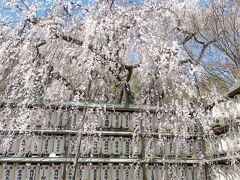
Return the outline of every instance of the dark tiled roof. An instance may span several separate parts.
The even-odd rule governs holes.
[[[233,97],[238,94],[240,94],[240,85],[236,85],[238,86],[235,86],[230,89],[229,90],[226,95],[229,97]]]

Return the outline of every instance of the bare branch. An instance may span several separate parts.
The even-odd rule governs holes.
[[[82,46],[83,45],[83,41],[76,39],[70,36],[65,35],[61,35],[55,34],[56,39],[57,38],[60,38],[64,40],[64,41],[71,42],[78,45]]]

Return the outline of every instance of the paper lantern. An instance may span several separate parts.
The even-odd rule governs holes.
[[[119,129],[121,126],[122,117],[120,112],[115,112],[113,113],[112,128],[117,129]]]
[[[53,137],[51,136],[43,136],[42,147],[42,153],[45,154],[50,154],[53,150]]]
[[[89,179],[89,166],[85,164],[80,164],[79,166],[78,164],[77,172],[78,170],[77,175],[77,179],[80,180],[85,180]]]
[[[133,180],[143,180],[143,170],[141,166],[137,165],[133,166],[132,174],[134,175],[132,176]]]
[[[15,179],[18,180],[25,180],[27,177],[27,170],[26,172],[27,167],[24,165],[19,165],[21,164],[15,166]]]
[[[127,165],[123,165],[125,166],[122,166],[121,170],[122,180],[132,180],[132,170],[131,166]]]
[[[110,147],[111,149],[111,138],[109,137],[102,137],[102,143],[101,147],[102,151],[101,149],[103,155],[108,156],[111,154]]]
[[[88,180],[100,180],[101,178],[101,173],[100,166],[98,165],[91,165],[90,168],[90,179]]]
[[[59,165],[52,165],[51,172],[51,180],[62,180],[63,178],[62,165],[58,164]]]
[[[102,165],[101,170],[101,180],[112,180],[111,171],[111,167],[108,165]]]
[[[153,165],[147,165],[146,168],[146,172],[147,180],[157,180],[158,179],[157,176],[157,167]]]
[[[39,170],[39,166],[35,165],[29,165],[27,168],[27,179],[30,180],[38,180]]]
[[[54,141],[53,152],[58,155],[60,155],[64,154],[65,150],[64,152],[65,141],[65,137],[63,136],[55,136]]]
[[[102,128],[105,129],[110,129],[111,127],[112,117],[112,113],[110,112],[105,112],[103,113],[102,122]]]
[[[111,169],[111,170],[112,179],[110,180],[120,180],[121,178],[121,166],[119,165],[113,165]]]
[[[14,178],[14,173],[15,171],[14,164],[6,164],[8,165],[4,164],[3,166],[2,179],[5,180],[13,180]]]
[[[132,128],[131,121],[131,114],[127,112],[125,112],[124,114],[123,112],[122,119],[122,128],[128,130],[130,130]]]
[[[39,180],[45,180],[49,179],[50,180],[51,176],[50,175],[50,166],[48,165],[41,165],[40,167],[39,176]]]
[[[121,138],[117,137],[113,137],[112,140],[112,154],[115,156],[119,156],[122,152],[122,143]]]
[[[131,153],[131,139],[129,138],[125,138],[125,136],[122,140],[123,145],[122,148],[122,154],[126,156],[129,156]]]
[[[42,144],[42,136],[34,136],[31,141],[31,152],[33,155],[37,155],[41,154]]]

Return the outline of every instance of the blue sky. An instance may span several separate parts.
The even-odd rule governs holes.
[[[3,0],[2,1],[0,0],[0,22],[8,21],[6,22],[12,21],[16,21],[20,20],[19,13],[22,11],[19,9],[26,9],[26,8],[22,2],[20,2],[14,6],[12,7],[8,6]],[[37,3],[39,7],[36,9],[40,9],[35,12],[34,12],[36,17],[39,17],[43,15],[50,9],[54,6],[54,3],[50,3],[53,2],[57,2],[53,0],[26,0],[24,1],[27,5],[31,6],[33,3]],[[82,1],[76,0],[71,0],[71,2],[74,2],[81,3],[81,5],[86,5],[89,3],[91,3],[91,1],[87,0],[80,0]],[[69,0],[65,0],[65,2],[66,4],[70,2]],[[34,8],[30,8],[31,10]]]
[[[10,8],[6,5],[5,1],[1,0],[0,3],[0,17],[1,23],[7,16],[12,18],[13,20],[17,20],[19,19],[18,14],[19,11],[21,11],[17,8]],[[42,0],[24,0],[25,3],[30,5],[34,2],[36,2],[40,5],[40,9],[42,10],[38,10],[36,13],[36,16],[40,16],[44,14],[51,8],[54,3],[48,3],[51,2],[56,2],[53,0],[54,1]],[[95,1],[93,0],[80,0],[82,1],[76,0],[70,0],[77,3],[79,3],[80,1],[81,5],[86,5],[89,3],[91,3]],[[122,0],[126,2],[127,1],[131,3],[131,2],[138,3],[142,3],[145,1],[143,0]],[[205,5],[207,1],[208,0],[199,0],[201,5]],[[25,8],[23,3],[18,3],[18,6],[21,8]],[[65,0],[66,3],[70,1],[69,0]]]

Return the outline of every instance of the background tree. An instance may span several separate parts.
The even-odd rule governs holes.
[[[185,51],[189,56],[191,63],[198,64],[204,68],[206,77],[204,76],[200,78],[200,81],[205,81],[211,77],[218,82],[220,86],[219,91],[226,92],[228,88],[238,83],[239,79],[239,61],[240,63],[239,54],[239,48],[240,40],[239,31],[240,23],[239,8],[239,3],[236,1],[229,1],[225,0],[219,1],[213,1],[209,0],[211,1],[206,1],[201,10],[194,14],[189,14],[189,18],[186,18],[188,21],[191,28],[185,31],[185,36],[183,36],[182,41]]]

